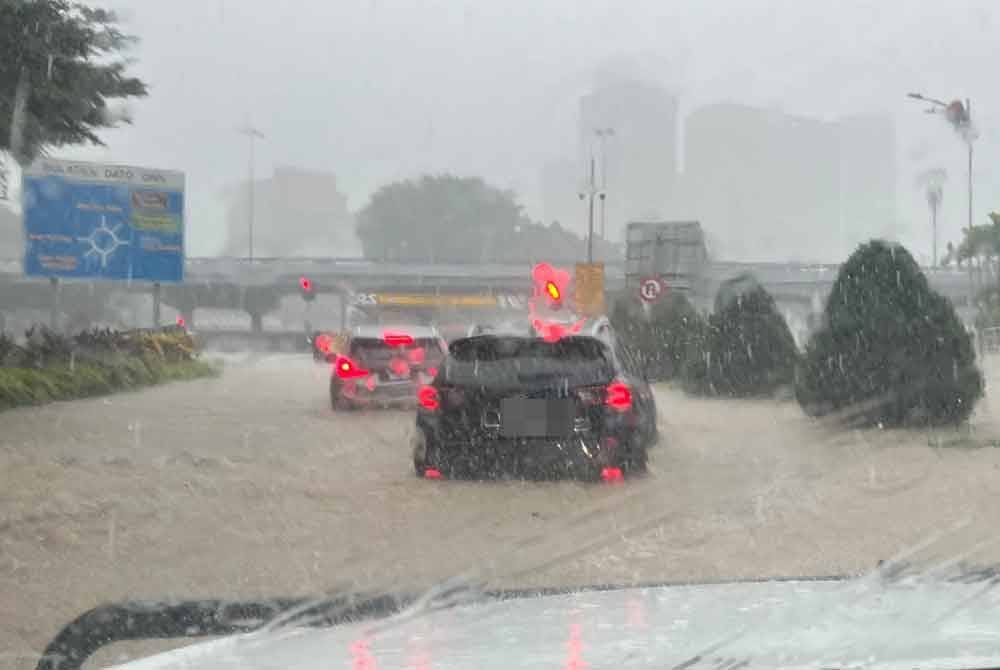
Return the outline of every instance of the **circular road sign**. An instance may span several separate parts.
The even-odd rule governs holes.
[[[648,277],[641,280],[639,287],[639,294],[642,300],[649,302],[653,302],[657,300],[661,294],[663,289],[663,285],[659,279],[655,277]]]

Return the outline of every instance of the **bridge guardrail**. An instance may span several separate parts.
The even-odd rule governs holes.
[[[1000,352],[1000,327],[991,327],[987,328],[983,328],[978,331],[979,346],[981,353],[995,353]]]

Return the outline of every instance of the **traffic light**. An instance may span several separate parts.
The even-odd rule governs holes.
[[[299,280],[300,292],[303,299],[307,301],[311,301],[315,299],[315,290],[312,282],[309,278],[302,276]]]
[[[556,282],[550,280],[546,282],[545,291],[548,296],[551,300],[556,302],[561,301],[562,295],[560,290]]]
[[[532,273],[536,288],[536,297],[544,298],[546,305],[551,309],[560,309],[564,303],[565,295],[565,289],[569,283],[569,275],[567,271],[554,268],[545,262],[535,266]]]

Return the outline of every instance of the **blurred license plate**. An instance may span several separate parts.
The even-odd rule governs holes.
[[[572,399],[531,399],[519,397],[501,400],[501,437],[536,437],[563,436],[572,432],[574,407]]]

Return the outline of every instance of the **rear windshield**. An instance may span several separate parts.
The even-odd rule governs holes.
[[[574,386],[605,384],[614,377],[613,357],[605,344],[596,339],[588,337],[567,337],[554,343],[535,338],[487,336],[461,339],[451,344],[449,361],[445,367],[444,381],[451,384],[508,387],[544,385],[564,382]]]
[[[382,365],[387,366],[393,358],[402,357],[411,362],[418,364],[422,362],[427,365],[436,365],[443,360],[444,353],[438,340],[433,338],[414,338],[412,345],[391,345],[381,338],[353,338],[350,347],[350,355],[365,366],[369,367]]]

